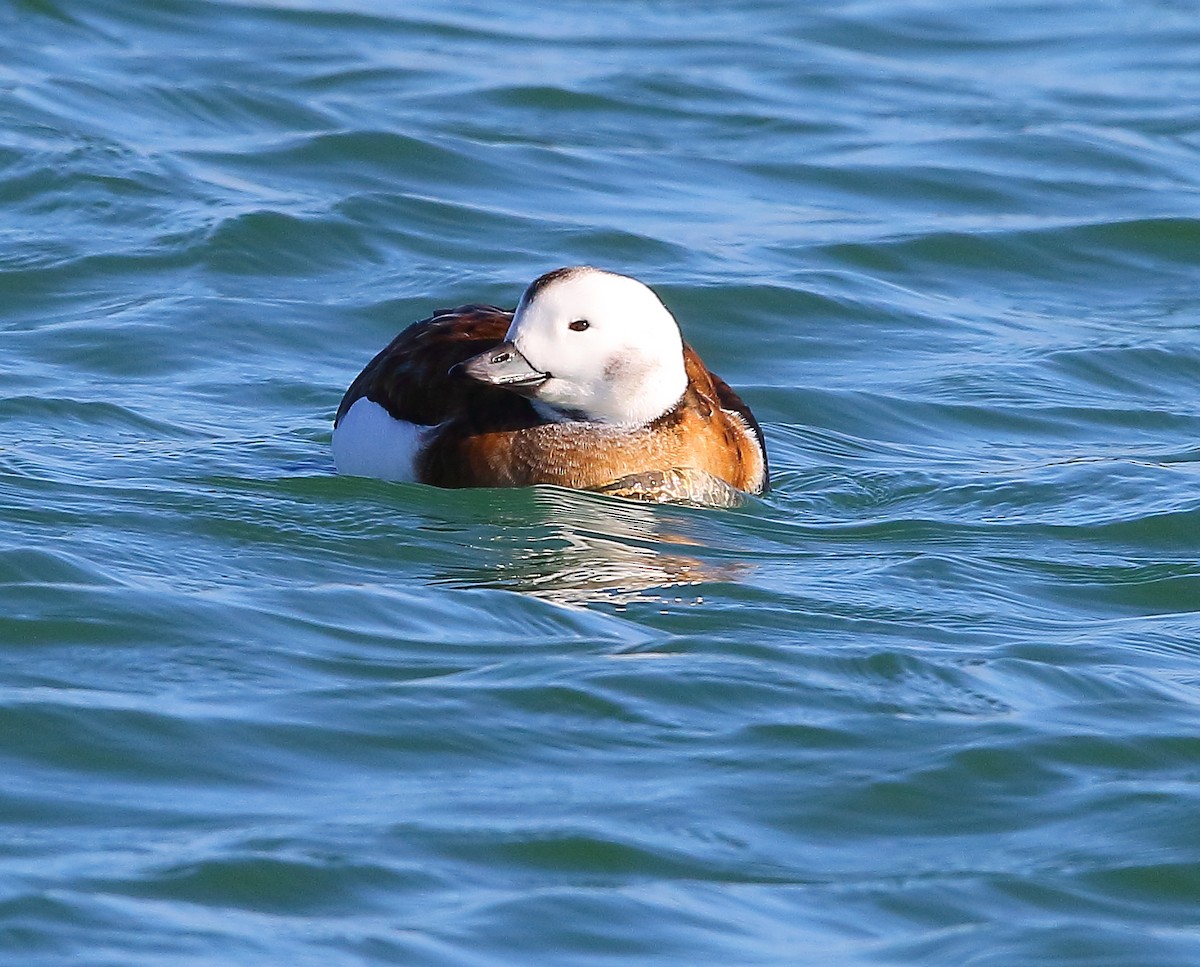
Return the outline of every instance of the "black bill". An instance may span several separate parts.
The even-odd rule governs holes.
[[[551,374],[537,370],[517,349],[512,342],[503,342],[491,349],[455,365],[449,372],[451,376],[470,378],[483,383],[520,392],[526,389],[532,389],[549,379]]]

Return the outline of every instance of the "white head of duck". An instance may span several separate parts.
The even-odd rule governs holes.
[[[682,340],[677,322],[654,292],[638,280],[585,266],[565,268],[541,277],[524,292],[503,343],[457,366],[460,374],[525,395],[544,418],[554,420],[578,419],[617,426],[643,425],[661,416],[679,402],[687,386]]]

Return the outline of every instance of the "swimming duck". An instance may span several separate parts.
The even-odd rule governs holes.
[[[442,310],[402,331],[352,382],[337,411],[332,446],[339,473],[451,487],[489,487],[552,484],[656,501],[679,500],[712,504],[735,504],[745,493],[760,494],[768,487],[767,457],[761,429],[743,400],[683,341],[675,319],[651,289],[635,279],[585,266],[557,269],[533,281],[512,312],[482,304]]]

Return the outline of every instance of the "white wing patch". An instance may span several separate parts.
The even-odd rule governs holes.
[[[332,450],[337,471],[342,474],[370,477],[399,482],[415,482],[415,460],[424,442],[426,432],[432,428],[393,418],[381,405],[362,397],[355,402],[339,421],[332,438]]]

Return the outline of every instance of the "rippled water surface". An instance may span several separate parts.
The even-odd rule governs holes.
[[[449,2],[0,0],[0,962],[17,965],[852,965],[1181,965],[1200,964],[1200,10],[1191,0],[975,2]],[[582,261],[637,275],[657,288],[709,363],[741,391],[765,427],[775,474],[773,492],[734,511],[650,506],[552,489],[449,492],[332,475],[330,418],[350,378],[397,330],[437,307],[476,300],[510,305],[537,273]]]

